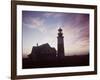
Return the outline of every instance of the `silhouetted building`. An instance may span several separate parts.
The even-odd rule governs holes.
[[[49,47],[51,46],[47,43],[42,45],[38,46],[40,45],[34,46],[33,46],[31,54],[28,56],[34,61],[41,61],[50,60],[54,60],[56,57],[56,52],[55,48]]]
[[[31,54],[27,56],[29,57],[24,59],[23,57],[23,68],[35,68],[50,67],[60,67],[64,66],[62,67],[67,66],[80,66],[89,65],[89,53],[86,55],[81,55],[73,56],[75,55],[71,56],[65,56],[64,53],[64,39],[63,35],[62,30],[61,28],[58,29],[57,44],[57,52],[55,48],[51,47],[50,46],[48,43],[40,45],[37,44],[39,43],[35,44],[38,46],[33,46],[32,49]]]
[[[64,58],[64,42],[63,37],[64,39],[63,35],[62,30],[60,27],[58,30],[58,38],[57,36],[58,41],[58,45],[57,48],[58,46],[58,51],[56,51],[56,49],[49,46],[51,45],[47,44],[49,43],[43,44],[39,46],[37,42],[37,46],[33,46],[31,53],[29,56],[29,58],[33,61],[42,61],[49,60],[53,60],[57,58]]]
[[[57,48],[58,46],[58,58],[63,58],[64,56],[64,42],[63,37],[64,39],[63,35],[62,30],[60,27],[58,30],[58,38],[57,36],[58,43]]]

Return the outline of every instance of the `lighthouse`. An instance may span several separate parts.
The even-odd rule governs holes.
[[[58,52],[58,58],[63,58],[64,56],[64,39],[63,35],[62,30],[60,27],[58,30],[58,35],[57,40],[58,44],[57,42]]]

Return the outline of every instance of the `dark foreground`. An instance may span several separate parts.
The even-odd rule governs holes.
[[[22,65],[23,69],[34,68],[41,68],[54,67],[62,67],[75,66],[88,66],[89,64],[89,55],[78,55],[76,56],[66,56],[62,59],[57,58],[50,60],[39,60],[39,59],[36,61],[34,61],[28,58],[23,58],[23,67]]]

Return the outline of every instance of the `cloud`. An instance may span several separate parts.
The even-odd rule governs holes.
[[[46,31],[45,24],[45,20],[41,18],[37,17],[35,18],[29,17],[31,18],[28,18],[27,22],[23,22],[23,26],[25,26],[29,28],[36,29],[42,32],[45,32]]]
[[[62,14],[57,13],[53,13],[47,12],[49,13],[44,13],[43,15],[48,18],[51,17],[55,18],[59,18],[63,16]]]
[[[27,54],[31,50],[32,45],[36,45],[37,41],[39,44],[39,45],[44,43],[46,42],[50,44],[50,46],[55,47],[57,50],[57,38],[58,34],[57,36],[58,31],[57,31],[60,26],[63,30],[64,39],[65,53],[66,55],[70,55],[88,53],[89,45],[89,21],[88,19],[89,17],[83,15],[75,14],[56,13],[50,12],[46,12],[44,13],[45,12],[41,13],[41,15],[37,13],[35,13],[30,16],[24,16],[25,19],[23,19],[23,24],[24,28],[28,29],[26,27],[30,28],[30,31],[26,32],[25,30],[25,33],[30,33],[29,34],[28,36],[25,34],[25,38],[27,38],[24,40],[27,40],[28,43],[27,45],[25,41],[25,46],[30,48],[30,50],[26,51]],[[29,37],[29,35],[31,35],[31,29],[34,29],[35,30],[32,35],[32,36],[30,36],[30,39],[26,37]],[[29,45],[30,42],[31,45]],[[41,34],[39,33],[42,32]],[[24,51],[26,50],[25,48]],[[34,38],[35,36],[35,40]],[[39,31],[41,32],[38,32]]]
[[[76,54],[76,55],[80,53],[81,54],[86,54],[87,51],[88,53],[89,45],[89,35],[88,28],[89,30],[88,26],[79,25],[77,24],[78,25],[74,24],[76,25],[65,24],[63,28],[62,26],[64,35],[64,41],[65,51],[66,55],[71,55]],[[78,27],[79,26],[81,27]]]

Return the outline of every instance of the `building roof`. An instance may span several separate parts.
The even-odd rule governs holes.
[[[52,47],[49,47],[51,46],[47,43],[43,44],[39,46],[33,46],[32,51],[32,53],[40,54],[44,53],[42,54],[49,54],[56,53],[56,49]]]

